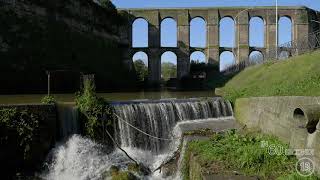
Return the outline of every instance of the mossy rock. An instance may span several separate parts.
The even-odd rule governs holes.
[[[112,180],[137,180],[138,178],[130,172],[128,171],[123,171],[113,174],[112,175]]]
[[[140,175],[149,175],[151,174],[151,170],[143,164],[141,163],[138,164],[134,163],[129,163],[128,165],[127,163],[128,171],[129,171],[133,173],[136,173]]]
[[[139,165],[134,163],[130,163],[129,165],[128,163],[128,171],[135,172],[139,173],[140,169]]]

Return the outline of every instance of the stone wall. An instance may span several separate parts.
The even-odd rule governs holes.
[[[313,160],[315,164],[316,171],[320,174],[320,126],[318,122],[320,117],[320,97],[257,97],[255,98],[245,98],[237,99],[235,105],[234,110],[236,118],[240,123],[250,129],[261,131],[263,133],[270,134],[278,137],[283,141],[289,144],[292,149],[310,149],[314,150],[314,155],[307,157]],[[297,157],[302,157],[302,155]]]
[[[35,104],[31,105],[0,105],[0,109],[16,108],[18,110],[26,110],[35,114],[40,117],[39,128],[39,133],[32,138],[32,142],[30,146],[30,155],[27,160],[23,160],[21,153],[21,148],[16,147],[16,142],[8,142],[6,146],[0,148],[0,162],[5,162],[6,166],[2,166],[1,170],[2,174],[1,173],[2,178],[6,179],[6,175],[10,176],[15,173],[15,171],[21,172],[25,171],[29,172],[33,172],[34,170],[38,170],[42,167],[43,163],[49,152],[55,143],[56,137],[57,116],[56,109],[55,105],[50,105]]]
[[[190,55],[196,51],[202,51],[206,56],[206,63],[219,64],[220,60],[220,54],[227,50],[234,54],[237,63],[248,59],[251,52],[256,51],[260,51],[265,58],[268,51],[273,51],[276,47],[276,16],[275,7],[265,7],[221,7],[187,8],[164,8],[158,9],[154,8],[148,9],[119,9],[123,12],[127,12],[127,24],[120,36],[123,42],[127,42],[128,46],[128,53],[127,59],[131,59],[134,54],[140,51],[144,52],[148,55],[149,65],[149,79],[152,81],[160,81],[160,73],[161,55],[167,51],[171,51],[177,55],[177,75],[178,79],[188,75],[190,68]],[[309,32],[314,32],[313,26],[309,27],[311,16],[315,14],[315,11],[306,7],[297,6],[293,7],[281,6],[278,12],[279,17],[289,17],[292,21],[292,40],[297,41],[307,36]],[[178,43],[177,47],[161,47],[160,41],[161,23],[165,18],[171,18],[175,20],[177,24],[177,33]],[[235,47],[220,47],[219,40],[219,22],[225,17],[230,17],[235,20]],[[148,36],[149,42],[148,47],[137,48],[132,46],[132,24],[138,18],[143,18],[149,23]],[[202,18],[206,23],[206,35],[207,39],[205,47],[190,47],[190,23],[192,19],[197,17]],[[261,17],[265,24],[265,31],[264,35],[265,43],[263,47],[251,47],[249,43],[249,31],[250,19],[254,17]],[[300,54],[300,49],[291,49],[290,51]]]

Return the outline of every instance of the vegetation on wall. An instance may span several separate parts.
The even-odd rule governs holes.
[[[113,113],[112,108],[104,99],[97,96],[95,91],[95,87],[93,81],[89,80],[84,80],[84,86],[82,92],[77,93],[75,101],[76,105],[79,110],[84,116],[83,120],[84,122],[84,134],[88,137],[98,141],[104,141],[105,130],[112,131],[113,130],[112,125],[113,127]]]
[[[6,108],[0,110],[0,142],[1,146],[6,146],[4,145],[8,143],[17,142],[16,147],[21,147],[24,159],[28,159],[28,153],[30,152],[31,144],[35,135],[36,135],[39,129],[39,123],[40,117],[37,115],[33,113],[26,110],[22,110],[20,111],[14,108]]]
[[[54,104],[55,102],[55,98],[54,97],[50,95],[48,95],[44,96],[41,100],[41,103],[44,104]]]

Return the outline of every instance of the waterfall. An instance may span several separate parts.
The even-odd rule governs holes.
[[[187,129],[197,129],[205,127],[214,127],[217,123],[224,123],[224,127],[228,127],[232,127],[233,112],[230,103],[220,98],[208,98],[204,99],[165,100],[149,101],[150,100],[112,103],[117,119],[114,124],[116,140],[131,157],[153,170],[157,168],[164,162],[171,159],[173,155],[179,148],[181,134]],[[47,170],[39,175],[42,179],[53,180],[71,180],[75,179],[84,180],[91,179],[95,180],[104,179],[111,179],[109,169],[114,165],[123,170],[128,170],[128,163],[133,163],[123,152],[117,149],[111,153],[107,151],[108,147],[81,136],[79,135],[71,135],[79,132],[78,114],[76,109],[71,104],[58,104],[58,110],[60,123],[60,135],[64,139],[51,152],[50,160],[46,166]],[[146,177],[137,176],[141,179],[181,179],[179,172],[173,177],[164,177],[161,172],[157,171]],[[161,140],[149,137],[145,133],[155,137],[164,138],[168,140]],[[179,171],[183,155],[182,153],[177,166]],[[226,126],[226,122],[231,124]],[[137,129],[141,130],[140,133]]]
[[[79,113],[77,108],[71,103],[58,103],[57,106],[58,116],[59,124],[58,122],[59,128],[59,138],[64,139],[62,138],[66,138],[71,135],[75,134],[79,134],[80,132]]]
[[[169,141],[165,141],[151,138],[131,127],[131,125],[153,136],[170,139],[172,136],[173,127],[179,122],[189,120],[204,119],[224,117],[233,115],[232,107],[229,102],[224,100],[221,98],[209,98],[205,99],[195,99],[173,100],[148,101],[138,102],[129,102],[119,103],[114,105],[116,115],[119,117],[116,126],[117,130],[115,131],[117,140],[124,147],[128,147],[137,148],[145,150],[149,150],[157,154],[161,153],[169,145]]]
[[[48,165],[48,172],[45,172],[40,175],[41,179],[52,180],[97,180],[102,179],[103,173],[109,169],[113,165],[117,165],[121,166],[125,162],[129,162],[126,156],[120,151],[116,151],[110,154],[106,153],[104,146],[95,142],[90,139],[82,137],[78,135],[72,135],[66,142],[60,145],[53,149],[52,153],[53,157],[53,162]]]

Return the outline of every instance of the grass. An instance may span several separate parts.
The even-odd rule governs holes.
[[[184,162],[183,169],[184,179],[189,179],[188,175],[189,173],[189,162],[191,154],[196,157],[201,167],[201,171],[205,173],[208,172],[212,172],[213,163],[220,166],[218,173],[227,174],[230,172],[236,171],[249,176],[258,176],[264,179],[275,179],[279,177],[283,179],[297,179],[297,174],[295,174],[295,166],[297,159],[293,156],[288,156],[284,154],[278,155],[273,155],[268,152],[268,148],[261,146],[263,142],[268,142],[269,145],[275,145],[275,147],[279,147],[288,148],[288,146],[277,139],[277,138],[270,136],[253,133],[230,131],[224,134],[214,134],[210,140],[192,141],[188,143],[186,152],[184,158]],[[317,179],[315,176],[313,179]]]
[[[315,52],[295,57],[279,62],[272,62],[247,68],[235,76],[224,85],[221,89],[221,95],[233,102],[238,98],[247,97],[276,96],[320,96],[320,51],[315,51]]]

